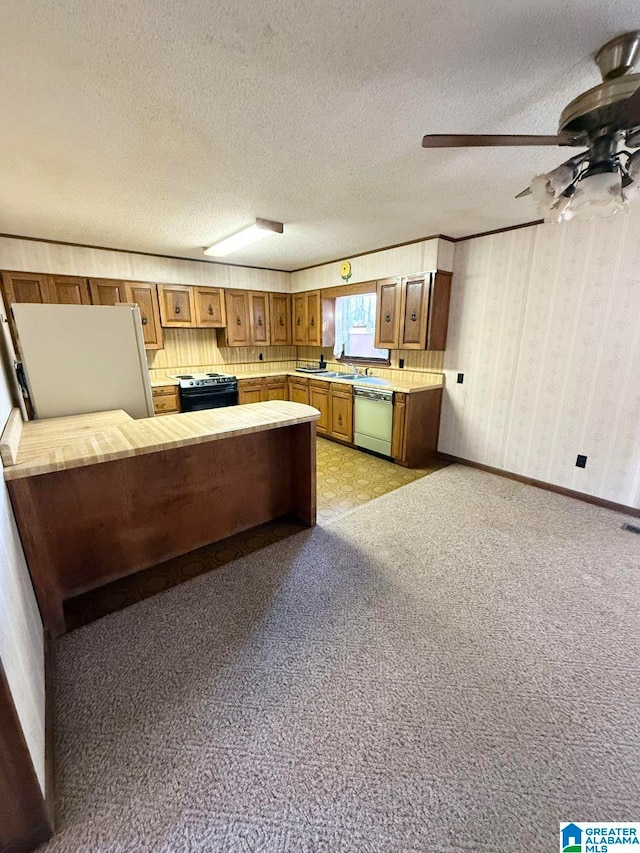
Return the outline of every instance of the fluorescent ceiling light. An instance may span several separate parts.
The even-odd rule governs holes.
[[[219,257],[223,257],[233,252],[250,245],[268,236],[273,233],[283,233],[283,224],[263,219],[257,218],[253,224],[247,226],[235,233],[219,241],[204,249],[204,254]]]

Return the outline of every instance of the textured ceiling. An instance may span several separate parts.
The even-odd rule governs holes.
[[[229,257],[230,262],[291,269],[435,233],[459,236],[538,218],[531,200],[512,198],[534,175],[565,159],[562,149],[422,151],[421,136],[428,132],[554,132],[562,106],[600,78],[590,56],[607,38],[640,25],[637,0],[401,0],[297,0],[181,0],[111,0],[24,0],[0,4],[0,232],[198,258],[203,258],[200,247],[244,225],[255,216],[284,221],[286,232]]]

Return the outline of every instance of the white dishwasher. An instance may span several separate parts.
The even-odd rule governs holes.
[[[392,424],[393,416],[393,391],[380,389],[373,389],[354,387],[354,445],[391,457]]]

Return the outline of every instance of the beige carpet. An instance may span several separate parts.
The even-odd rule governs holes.
[[[393,492],[324,526],[298,535],[64,636],[58,647],[56,705],[58,832],[47,851],[228,851],[233,853],[447,851],[557,851],[560,820],[638,820],[640,809],[640,537],[622,530],[620,515],[460,466],[452,466]]]

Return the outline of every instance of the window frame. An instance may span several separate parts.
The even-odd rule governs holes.
[[[376,295],[376,311],[377,309],[377,280],[367,282],[362,282],[357,284],[340,286],[335,288],[331,288],[331,297],[333,300],[335,309],[335,299],[372,293]],[[389,367],[391,364],[391,350],[387,350],[388,354],[387,358],[365,357],[342,355],[334,359],[341,364],[350,364],[363,366],[380,367]]]

